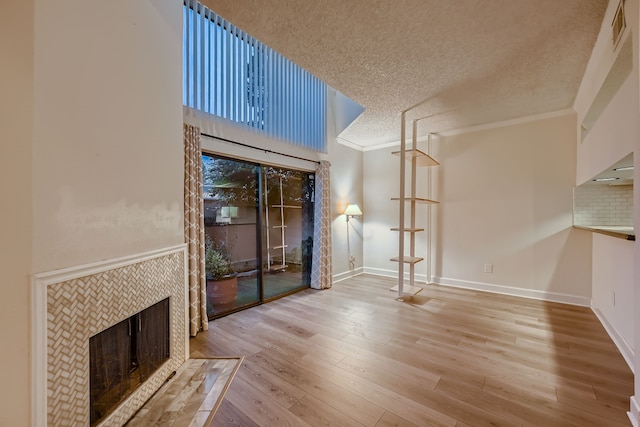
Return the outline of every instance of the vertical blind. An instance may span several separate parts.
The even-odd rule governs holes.
[[[288,141],[305,148],[326,153],[325,130],[326,104],[326,84],[270,48],[247,34],[195,0],[185,0],[183,15],[183,104],[188,106],[261,131],[272,137]]]

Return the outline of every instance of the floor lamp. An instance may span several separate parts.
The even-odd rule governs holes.
[[[361,216],[362,212],[357,204],[351,204],[346,207],[344,213],[346,217],[347,227],[347,234],[348,258],[351,271],[355,268],[355,257],[351,253],[350,246],[349,225],[349,221],[350,217]]]

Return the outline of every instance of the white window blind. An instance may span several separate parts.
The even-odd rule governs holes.
[[[326,103],[326,84],[270,48],[247,34],[195,0],[186,0],[184,4],[183,47],[183,101],[184,105],[260,130],[272,137],[288,141],[300,146],[320,152],[326,152],[325,131]]]

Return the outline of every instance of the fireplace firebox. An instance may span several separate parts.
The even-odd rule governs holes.
[[[162,365],[166,361],[170,359],[169,298],[167,298],[91,337],[89,341],[90,373],[90,426],[95,426]]]

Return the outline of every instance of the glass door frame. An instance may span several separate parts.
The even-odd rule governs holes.
[[[274,208],[279,214],[281,225],[277,226],[269,224],[271,228],[290,227],[290,222],[286,227],[284,216],[286,212],[290,212],[289,217],[300,208],[300,246],[293,248],[299,250],[300,283],[296,286],[270,296],[264,297],[265,294],[270,295],[273,289],[269,289],[267,275],[289,275],[289,266],[294,267],[298,264],[295,260],[295,254],[293,263],[284,261],[286,249],[282,248],[282,254],[275,256],[276,260],[282,258],[281,264],[282,270],[275,269],[272,274],[265,266],[268,262],[270,248],[263,247],[262,249],[268,251],[263,253],[262,263],[263,269],[263,292],[264,302],[272,301],[298,292],[310,287],[310,281],[306,276],[310,276],[311,265],[305,264],[305,227],[310,220],[311,232],[308,236],[313,243],[313,206],[315,202],[313,198],[315,189],[312,185],[315,181],[315,171],[268,164],[262,164],[261,175],[263,190],[274,189],[273,185],[269,186],[267,182],[276,178],[276,192],[279,197],[275,197],[275,205],[268,206],[268,194],[261,194],[262,214],[271,215],[270,208]],[[297,175],[300,179],[301,187],[294,189],[295,202],[291,200],[292,193],[285,194],[283,189],[282,178],[286,177],[286,187],[295,180]],[[283,235],[290,233],[282,233],[280,240],[276,239],[283,246],[287,246],[292,242]],[[266,222],[262,222],[264,241],[270,242],[266,234],[270,232]],[[291,260],[291,254],[287,254],[287,259]],[[305,193],[308,197],[305,204]],[[303,221],[306,215],[307,222]],[[296,195],[299,188],[300,194]],[[275,280],[280,285],[281,281]],[[313,178],[308,177],[313,174]],[[308,267],[308,272],[304,269]],[[293,232],[297,231],[293,228]]]
[[[263,168],[269,167],[311,174],[313,174],[315,180],[315,171],[260,162],[255,160],[250,160],[235,158],[228,155],[218,153],[206,150],[202,150],[200,155],[210,157],[214,159],[218,159],[238,162],[254,166],[258,169],[256,187],[258,203],[256,205],[256,218],[257,222],[255,227],[256,237],[257,277],[257,290],[258,300],[241,306],[235,307],[223,312],[214,314],[207,316],[210,321],[240,311],[279,299],[296,293],[304,290],[310,287],[309,285],[299,287],[270,297],[265,298],[264,287],[265,289],[265,275],[263,245],[264,240],[263,234],[265,207],[265,202],[263,193],[264,189],[264,175]],[[313,215],[310,220],[313,221]]]
[[[256,186],[256,194],[257,202],[255,206],[256,211],[255,236],[255,246],[256,267],[257,271],[256,278],[256,300],[240,306],[234,306],[226,310],[216,313],[208,314],[208,320],[213,320],[242,310],[260,305],[263,301],[262,271],[261,258],[262,235],[261,230],[262,213],[261,202],[261,165],[254,161],[249,161],[219,154],[205,150],[201,150],[201,157],[207,156],[214,160],[220,160],[241,163],[255,168]],[[207,288],[206,293],[209,299],[209,289]],[[204,187],[203,189],[203,204],[204,202]],[[205,234],[207,228],[205,225]]]

